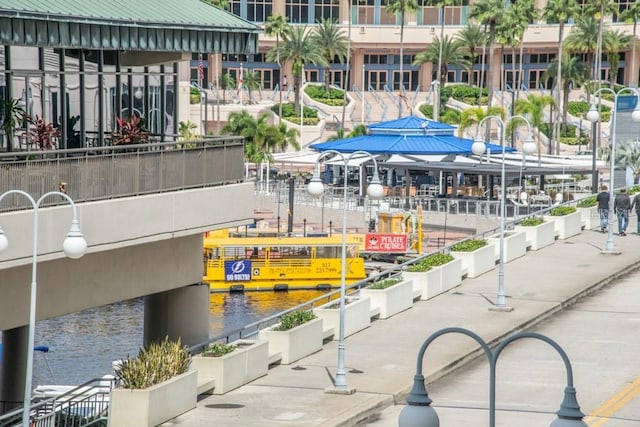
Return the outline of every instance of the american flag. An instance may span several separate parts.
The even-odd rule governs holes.
[[[202,83],[204,76],[204,67],[203,58],[202,54],[199,54],[198,63],[198,82],[201,83]]]

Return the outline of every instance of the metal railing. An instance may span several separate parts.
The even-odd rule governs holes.
[[[62,392],[57,396],[40,398],[36,395],[31,406],[31,427],[67,427],[106,426],[108,418],[109,398],[111,391],[115,386],[116,380],[113,376],[106,376],[102,378],[93,379],[81,385]],[[20,408],[0,416],[0,427],[15,427],[22,426],[22,408]]]
[[[239,137],[228,137],[199,140],[122,146],[110,146],[79,149],[4,153],[0,154],[0,194],[15,189],[24,191],[37,198],[48,191],[57,190],[64,191],[77,202],[92,201],[229,184],[244,181],[244,148],[243,139]],[[25,209],[31,206],[22,198],[10,196],[0,209],[4,211]]]

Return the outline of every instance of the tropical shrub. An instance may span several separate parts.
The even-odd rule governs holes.
[[[488,101],[488,89],[483,88],[481,97],[480,94],[480,90],[478,87],[474,87],[464,84],[455,84],[453,85],[448,85],[442,88],[440,92],[441,94],[441,105],[445,105],[449,98],[453,98],[462,102],[472,105],[487,105]]]
[[[60,129],[55,128],[53,124],[48,122],[36,115],[35,117],[29,120],[33,125],[26,134],[38,148],[40,150],[54,149],[57,145],[56,138],[60,136]]]
[[[424,272],[429,270],[434,267],[442,265],[454,260],[454,257],[450,254],[441,253],[437,253],[428,256],[424,258],[419,262],[411,265],[407,268],[407,271],[412,272]]]
[[[455,109],[447,107],[441,107],[440,110],[439,121],[443,123],[452,124],[460,124],[460,112]],[[424,104],[419,107],[420,112],[430,119],[433,119],[433,106],[429,104]]]
[[[396,278],[389,278],[378,280],[374,282],[369,286],[368,285],[367,289],[379,290],[388,288],[396,284],[400,283],[402,280],[401,278],[394,277]]]
[[[585,101],[570,101],[567,106],[567,111],[572,115],[577,117],[581,117],[585,118],[586,114],[590,110],[591,105]],[[603,122],[608,122],[611,115],[611,108],[605,105],[600,105],[600,120]]]
[[[463,252],[472,252],[478,249],[487,245],[488,241],[485,239],[470,239],[454,244],[451,248],[452,251]]]
[[[280,317],[280,325],[272,329],[275,331],[286,331],[308,322],[316,318],[315,314],[311,311],[307,310],[298,310],[296,311],[288,312]]]
[[[577,211],[577,208],[573,206],[558,206],[558,207],[551,209],[549,213],[551,217],[552,216],[563,216],[571,214]]]
[[[292,103],[282,104],[282,118],[295,123],[295,124],[299,124],[300,120],[300,116],[295,112],[295,105]],[[318,114],[317,110],[305,106],[303,110],[303,125],[317,125],[319,121]],[[270,108],[277,115],[279,112],[279,103]]]
[[[133,114],[130,118],[125,118],[116,116],[117,130],[111,134],[111,141],[112,145],[118,145],[141,144],[146,143],[148,139],[148,133],[144,127],[144,123],[137,114]]]
[[[308,85],[305,89],[305,93],[312,99],[330,106],[341,106],[345,104],[344,91],[334,88],[330,88],[328,92],[324,86]]]
[[[597,201],[596,196],[589,196],[578,201],[577,203],[577,207],[581,208],[585,208],[592,207],[597,205]]]
[[[213,343],[203,350],[201,354],[202,356],[211,357],[219,357],[223,356],[232,352],[236,349],[235,345],[218,342],[217,343]]]
[[[527,226],[531,227],[540,225],[540,224],[544,223],[544,219],[542,217],[532,216],[524,219],[518,223],[518,225],[523,226]]]
[[[201,101],[201,91],[196,88],[192,86],[190,88],[190,104],[199,104]]]
[[[141,348],[137,357],[133,358],[127,357],[119,366],[115,368],[115,373],[117,377],[121,382],[123,388],[128,389],[144,389],[168,380],[176,376],[184,373],[188,371],[190,362],[190,355],[187,347],[181,345],[180,340],[170,342],[167,336],[164,341],[151,343],[148,348]]]

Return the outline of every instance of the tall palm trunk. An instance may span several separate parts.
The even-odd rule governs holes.
[[[495,39],[496,27],[495,23],[491,23],[489,27],[490,31],[489,36],[489,61],[490,81],[487,85],[488,91],[488,103],[487,108],[491,109],[492,105],[494,88],[493,87],[493,79],[495,71],[494,61],[495,47]]]
[[[445,7],[444,5],[440,8],[441,18],[440,35],[439,46],[438,63],[436,73],[436,80],[438,85],[442,85],[443,84],[442,69],[442,63],[444,28]],[[435,94],[436,98],[436,102],[432,117],[433,117],[434,121],[438,121],[439,119],[440,100],[439,97],[440,90],[438,90],[436,90]],[[438,86],[438,89],[441,87]]]
[[[344,96],[342,112],[341,119],[341,129],[345,130],[344,129],[344,125],[346,118],[347,95],[348,87],[350,80],[351,73],[350,72],[351,44],[351,31],[352,27],[351,16],[349,16],[348,25],[348,34],[346,66],[346,72],[345,79],[343,87],[344,92]],[[363,98],[365,91],[364,86],[364,80],[362,83],[362,92],[361,94]]]
[[[631,77],[631,81],[634,87],[636,87],[638,82],[638,78],[637,77],[635,68],[636,58],[636,44],[637,26],[637,22],[638,21],[634,20],[633,27],[632,50],[632,54]]]
[[[478,104],[480,107],[480,99],[481,99],[484,86],[485,67],[486,65],[486,43],[483,43],[482,50],[482,54],[481,69],[479,85],[480,92],[479,93]],[[485,33],[487,28],[486,24],[485,27]]]
[[[282,84],[283,79],[282,72],[282,67],[280,59],[279,50],[279,35],[280,34],[276,33],[276,45],[277,61],[279,69],[279,82],[280,80],[279,89],[279,104],[278,113],[279,111],[278,119],[278,123],[282,123],[282,92],[283,88],[281,84]]]
[[[404,31],[404,19],[405,13],[404,11],[405,3],[406,2],[402,1],[401,6],[401,11],[400,15],[401,19],[400,38],[400,61],[399,74],[400,72],[399,81],[399,88],[400,94],[398,98],[398,118],[402,118],[402,105],[404,93],[403,88],[403,47]]]
[[[561,73],[561,68],[563,49],[563,43],[564,22],[560,22],[559,29],[559,40],[557,64],[556,89],[556,122],[554,128],[554,137],[556,140],[556,146],[557,154],[560,155],[560,124],[562,116],[562,109],[561,104],[562,96],[561,92],[563,87]],[[549,154],[553,154],[552,143],[549,143]]]

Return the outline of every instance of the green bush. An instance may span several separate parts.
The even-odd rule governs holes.
[[[443,123],[452,124],[460,124],[460,111],[447,107],[441,107],[439,121]],[[433,119],[433,106],[429,104],[424,104],[420,106],[420,112],[430,119]]]
[[[280,325],[272,329],[275,331],[286,331],[308,322],[316,318],[312,311],[306,310],[299,310],[291,312],[285,314],[280,317]]]
[[[541,217],[531,216],[533,217],[528,217],[519,222],[518,225],[523,226],[537,226],[543,223],[544,223],[544,219]]]
[[[171,341],[166,336],[165,340],[159,343],[151,343],[148,348],[141,348],[136,358],[127,357],[115,370],[116,375],[122,383],[122,387],[126,389],[144,389],[168,380],[178,375],[185,373],[189,369],[190,359],[190,355],[186,346],[182,346],[179,339],[175,342]]]
[[[567,110],[573,116],[585,118],[586,113],[590,110],[591,105],[585,101],[572,101],[568,103]],[[600,105],[600,113],[601,117],[600,120],[604,122],[608,122],[611,114],[611,108],[605,105]]]
[[[633,185],[627,189],[627,193],[630,195],[640,192],[640,185]]]
[[[441,105],[445,105],[449,98],[453,98],[459,101],[472,105],[487,105],[488,97],[488,89],[483,88],[481,97],[480,94],[480,90],[478,87],[474,87],[464,84],[456,84],[452,85],[448,85],[442,88],[441,89]],[[479,98],[481,102],[477,102]]]
[[[571,214],[577,211],[577,208],[573,206],[558,206],[558,207],[551,209],[549,213],[552,216],[563,216]]]
[[[235,345],[223,343],[217,342],[219,343],[213,343],[208,346],[201,354],[202,356],[211,357],[219,357],[223,356],[232,352],[236,349]]]
[[[321,102],[331,106],[340,106],[344,105],[344,91],[334,88],[330,88],[329,91],[326,91],[324,86],[310,85],[305,88],[305,93],[311,98],[319,102]]]
[[[488,243],[486,239],[470,239],[465,241],[457,243],[451,247],[451,251],[466,252],[471,252],[476,250],[487,245]]]
[[[295,111],[295,105],[292,103],[286,103],[282,105],[282,117],[287,120],[295,124],[299,125],[300,121],[300,117]],[[303,109],[303,125],[317,125],[319,121],[318,114],[317,110],[305,106]],[[271,110],[277,115],[279,112],[279,104],[277,104],[273,106],[272,105]]]
[[[592,207],[597,205],[597,201],[596,196],[589,196],[578,201],[577,206],[577,207],[581,208],[585,208]]]
[[[196,88],[194,87],[190,87],[190,104],[199,104],[201,101],[201,95],[200,91]]]
[[[401,282],[403,280],[400,278],[385,278],[387,279],[378,280],[374,282],[369,286],[368,285],[367,289],[374,289],[372,290],[381,289],[385,289],[390,287],[396,284]]]
[[[438,253],[427,256],[417,263],[410,265],[407,269],[407,271],[412,272],[424,272],[430,270],[431,268],[439,266],[447,263],[453,260],[455,258],[450,254],[441,253]]]

